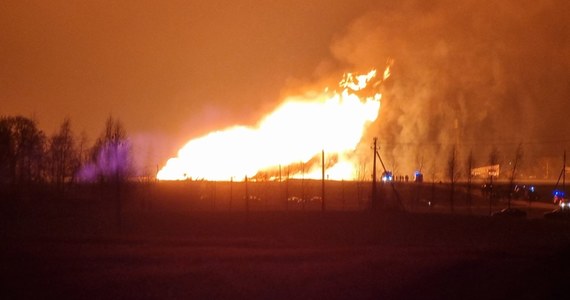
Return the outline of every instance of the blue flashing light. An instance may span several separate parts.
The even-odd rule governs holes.
[[[393,177],[392,172],[388,171],[383,173],[381,179],[385,182],[389,181],[393,181]]]
[[[529,189],[530,192],[535,192],[535,187],[534,186],[530,186]]]
[[[564,198],[565,194],[564,191],[556,190],[553,191],[553,196],[555,197]]]
[[[419,171],[415,171],[414,181],[419,183],[423,182],[423,174],[418,170]]]

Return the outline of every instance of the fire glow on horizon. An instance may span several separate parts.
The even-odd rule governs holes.
[[[287,167],[287,177],[321,178],[321,164],[305,164],[325,150],[327,157],[335,157],[334,161],[326,162],[326,176],[330,179],[356,179],[358,165],[357,158],[351,155],[358,145],[367,126],[378,118],[381,96],[378,87],[390,74],[388,66],[381,79],[376,79],[376,69],[366,74],[357,74],[347,73],[339,84],[340,91],[331,91],[327,88],[322,93],[308,93],[304,96],[288,97],[281,106],[261,120],[256,127],[237,126],[208,134],[190,141],[178,152],[178,156],[170,159],[157,175],[159,180],[176,180],[195,179],[218,180],[242,179],[246,176],[251,177],[283,167]],[[296,169],[290,173],[288,166],[303,164],[302,170]]]

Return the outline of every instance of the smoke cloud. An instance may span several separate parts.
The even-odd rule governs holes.
[[[570,110],[570,61],[569,30],[570,2],[563,0],[541,1],[464,1],[436,0],[432,1],[401,1],[380,5],[377,9],[355,20],[346,31],[336,37],[331,47],[334,58],[351,67],[365,69],[372,65],[383,66],[388,58],[393,59],[392,78],[385,83],[380,117],[369,133],[369,137],[378,136],[387,164],[397,172],[410,174],[421,166],[426,173],[442,173],[452,146],[456,143],[461,156],[466,157],[471,150],[475,156],[477,165],[486,165],[491,148],[498,148],[505,163],[514,157],[515,149],[522,141],[529,171],[533,160],[546,156],[560,155],[570,140],[570,126],[567,121]]]

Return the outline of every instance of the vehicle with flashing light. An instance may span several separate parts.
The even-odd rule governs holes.
[[[423,173],[419,172],[421,171],[416,171],[414,174],[414,181],[418,183],[422,183],[423,181]]]
[[[566,195],[566,184],[565,180],[566,178],[565,174],[567,173],[569,169],[566,165],[566,153],[564,153],[564,164],[557,182],[552,194],[553,194],[553,203],[559,207],[553,211],[545,214],[545,218],[558,218],[570,220],[570,204]],[[560,190],[559,187],[560,181],[562,178],[562,187]]]
[[[553,203],[557,205],[562,209],[570,209],[570,207],[568,207],[568,199],[567,199],[564,191],[558,190],[554,190],[553,193]]]
[[[394,180],[393,173],[390,171],[384,171],[382,174],[381,178],[382,182],[390,182]]]
[[[545,213],[544,216],[545,218],[556,219],[570,219],[570,204],[566,196],[565,191],[556,189],[553,192],[553,203],[558,206],[555,210]]]

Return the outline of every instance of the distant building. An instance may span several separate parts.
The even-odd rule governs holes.
[[[471,169],[471,175],[475,177],[479,177],[483,178],[488,177],[498,177],[500,173],[500,166],[501,165],[497,164],[496,165],[492,165],[475,168]]]

